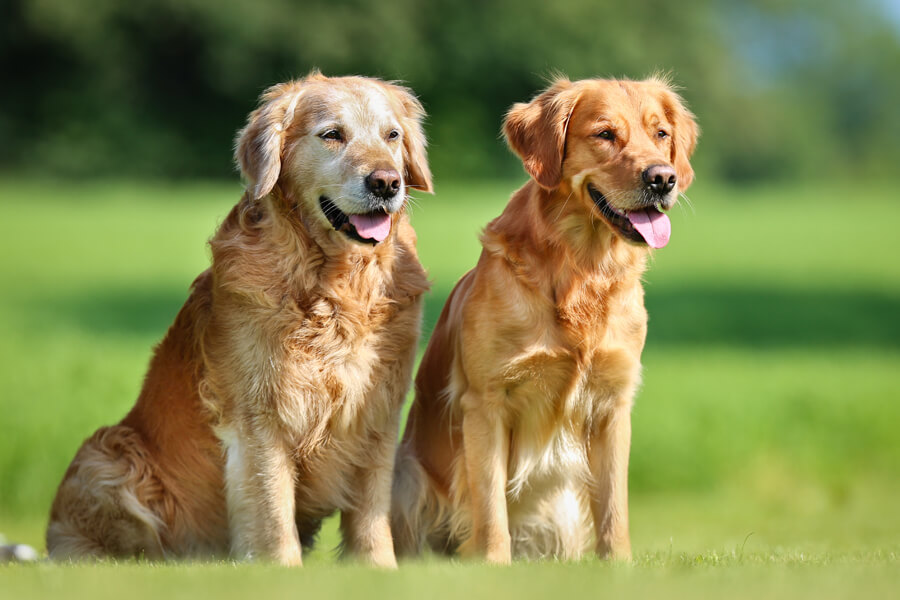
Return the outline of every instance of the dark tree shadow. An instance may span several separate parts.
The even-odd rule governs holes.
[[[792,290],[745,287],[687,286],[683,288],[651,288],[647,290],[646,303],[650,318],[648,344],[716,344],[758,347],[814,347],[818,346],[886,348],[900,348],[900,296],[871,290],[845,291],[826,289]]]
[[[149,336],[161,339],[188,297],[188,288],[162,287],[156,289],[130,288],[114,290],[105,289],[94,294],[48,297],[33,304],[30,308],[47,313],[56,321],[64,320],[67,324],[97,335]]]

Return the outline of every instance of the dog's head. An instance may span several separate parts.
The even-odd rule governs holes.
[[[292,210],[300,210],[308,228],[317,228],[329,237],[343,243],[349,241],[374,245],[390,236],[395,215],[404,207],[409,187],[431,192],[432,181],[425,150],[426,143],[421,124],[425,111],[410,90],[397,85],[363,77],[328,78],[316,72],[302,80],[272,86],[262,95],[260,106],[250,115],[247,125],[237,136],[235,158],[248,184],[248,192],[254,201],[264,198],[277,186]]]
[[[599,215],[612,231],[628,241],[658,248],[668,243],[671,227],[665,212],[673,206],[679,193],[687,189],[694,176],[689,161],[699,132],[694,118],[668,83],[661,79],[654,78],[645,81],[609,80],[588,80],[573,82],[561,79],[529,103],[513,105],[505,120],[504,133],[510,146],[521,158],[527,171],[542,188],[561,191],[557,196],[567,199],[571,196],[588,207],[588,214]]]

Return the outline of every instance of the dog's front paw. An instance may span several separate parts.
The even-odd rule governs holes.
[[[607,543],[601,542],[597,544],[596,552],[599,558],[615,562],[631,563],[632,559],[632,553],[629,539],[617,541],[613,543]]]
[[[397,563],[395,555],[393,551],[386,551],[375,553],[366,558],[366,562],[372,566],[385,569],[397,569]]]
[[[292,551],[280,554],[276,557],[277,563],[283,566],[298,567],[302,566],[302,557],[301,553],[298,549],[297,551]]]
[[[503,565],[507,565],[511,564],[511,538],[508,532],[504,530],[497,532],[492,532],[486,536],[485,560],[490,564]]]
[[[287,544],[281,547],[273,548],[262,550],[240,549],[233,549],[232,553],[232,557],[236,560],[244,562],[258,562],[290,567],[298,567],[302,566],[302,553],[299,544],[293,545]]]
[[[486,562],[496,565],[507,565],[511,564],[511,552],[507,549],[488,549],[485,558]]]

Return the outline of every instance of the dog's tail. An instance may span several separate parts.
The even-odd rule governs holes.
[[[391,525],[395,554],[399,557],[420,555],[424,547],[426,535],[423,520],[427,502],[426,480],[427,476],[417,458],[407,444],[401,444],[398,449],[394,467],[392,494]]]
[[[392,497],[391,526],[396,556],[401,557],[419,556],[427,546],[432,550],[443,554],[452,553],[458,545],[451,531],[451,511],[448,499],[438,492],[428,474],[421,464],[410,445],[404,443],[399,447],[395,463]]]

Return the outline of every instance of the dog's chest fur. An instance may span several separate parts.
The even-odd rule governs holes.
[[[428,288],[427,280],[410,242],[398,236],[389,256],[355,253],[336,258],[294,251],[294,263],[274,263],[284,253],[273,247],[257,253],[253,245],[278,243],[277,230],[255,238],[242,231],[235,234],[236,242],[213,240],[217,284],[216,301],[235,307],[217,312],[226,316],[210,326],[207,346],[218,350],[207,356],[230,381],[210,382],[212,390],[244,388],[244,398],[220,398],[222,416],[217,430],[225,445],[260,425],[260,417],[292,452],[297,469],[297,511],[301,514],[324,514],[348,504],[351,478],[369,460],[366,440],[384,434],[385,423],[393,423],[393,435],[408,379],[417,337],[422,295]],[[228,277],[231,266],[260,274],[260,286],[247,285],[246,275],[239,280]],[[285,234],[282,244],[293,243]]]
[[[399,342],[397,334],[376,324],[387,307],[383,298],[361,322],[353,316],[342,316],[340,307],[320,300],[286,339],[285,369],[282,376],[279,412],[281,424],[292,439],[298,471],[298,508],[313,510],[346,504],[347,483],[355,470],[365,463],[368,443],[360,443],[383,429],[382,423],[398,410],[403,395],[390,389],[400,384],[389,379],[382,379],[391,368],[383,349]],[[412,345],[412,341],[400,345]]]
[[[506,361],[503,376],[508,421],[512,427],[508,478],[510,495],[528,505],[528,497],[538,498],[552,488],[587,479],[587,465],[583,442],[609,412],[630,402],[640,377],[640,353],[646,327],[646,318],[639,281],[614,283],[599,276],[596,281],[582,280],[577,289],[560,288],[551,293],[556,301],[536,320],[518,347],[519,351]]]

